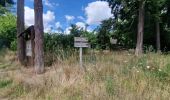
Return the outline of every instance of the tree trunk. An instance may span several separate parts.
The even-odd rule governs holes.
[[[23,32],[25,28],[24,25],[24,0],[18,0],[17,3],[17,35],[18,35],[22,32]],[[25,42],[23,38],[23,37],[18,38],[17,36],[17,50],[18,58],[21,64],[23,65],[27,64],[25,62],[26,55],[25,54]]]
[[[35,70],[37,74],[40,74],[44,72],[44,57],[43,42],[44,36],[43,29],[44,31],[43,24],[43,9],[42,0],[34,0],[34,5],[35,21]]]
[[[138,56],[142,54],[143,52],[143,41],[144,27],[144,14],[145,10],[144,12],[145,8],[144,10],[145,4],[143,0],[141,0],[139,3],[139,8],[138,23],[138,29],[137,38],[137,42],[136,46],[135,55]]]
[[[160,24],[157,20],[156,25],[156,40],[157,52],[160,52]]]
[[[168,28],[170,28],[170,16],[169,18],[170,14],[170,1],[167,1],[167,9],[168,7],[167,12],[167,16],[168,20],[167,18],[168,22]]]

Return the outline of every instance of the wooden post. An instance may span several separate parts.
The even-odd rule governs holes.
[[[82,47],[79,48],[80,52],[79,56],[80,58],[80,68],[83,68],[83,64],[82,57]]]

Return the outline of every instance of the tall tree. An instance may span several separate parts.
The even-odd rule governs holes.
[[[18,35],[22,32],[23,32],[25,27],[24,24],[24,0],[18,0],[17,3],[17,35]],[[18,50],[17,54],[18,52],[18,57],[21,64],[25,65],[25,57],[26,59],[25,50],[25,43],[23,42],[25,42],[23,38],[24,37],[19,37],[21,38],[17,38],[17,52]]]
[[[150,10],[147,12],[150,12],[151,16],[150,16],[153,20],[155,24],[154,25],[153,23],[156,34],[156,46],[157,52],[160,52],[161,48],[160,36],[162,28],[161,30],[162,18],[161,14],[163,14],[163,11],[165,7],[166,2],[165,1],[167,0],[150,0],[149,4],[148,2],[147,5],[147,10]],[[149,27],[152,28],[152,26]]]
[[[157,2],[155,4],[156,8],[155,6],[156,12],[155,16],[156,14],[155,19],[155,23],[156,21],[155,25],[156,23],[156,44],[157,52],[160,52],[161,47],[160,38],[160,11],[161,13],[160,9],[162,5],[161,6],[161,2],[158,2],[161,0],[158,0],[153,2]]]
[[[42,0],[34,0],[34,5],[35,21],[35,61],[34,59],[35,66],[35,70],[37,74],[40,74],[44,72],[44,52],[43,48],[44,34],[43,29],[44,31],[43,22],[43,7]]]
[[[97,37],[97,41],[99,48],[104,50],[107,49],[111,49],[110,39],[111,35],[111,31],[113,27],[113,20],[111,17],[110,19],[102,21],[102,23],[101,23],[99,28],[98,26],[97,32],[98,30]]]
[[[160,25],[159,21],[156,21],[156,42],[157,52],[159,52],[161,47],[160,40]]]
[[[168,28],[170,28],[170,0],[166,0],[167,8],[167,14],[168,20],[167,18],[168,24]]]
[[[0,0],[0,5],[4,7],[7,7],[7,4],[14,4],[14,1],[12,0]]]
[[[137,56],[141,55],[143,51],[143,41],[144,27],[144,20],[145,6],[145,1],[144,0],[140,0],[139,3],[139,9],[138,13],[139,11],[138,18],[138,27],[137,40],[135,54]]]
[[[11,6],[12,4],[13,6],[14,2],[13,0],[0,0],[0,15],[4,14],[9,11],[9,10]]]

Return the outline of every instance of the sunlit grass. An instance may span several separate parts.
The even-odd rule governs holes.
[[[4,98],[10,98],[20,100],[82,100],[146,100],[157,100],[155,99],[164,100],[168,100],[170,96],[170,84],[169,86],[170,78],[170,55],[167,55],[152,53],[149,52],[140,57],[136,57],[131,53],[127,51],[111,52],[106,52],[99,52],[91,53],[93,52],[85,53],[83,59],[86,70],[82,70],[79,66],[79,58],[78,53],[75,52],[65,58],[61,55],[57,58],[50,68],[48,66],[45,73],[41,75],[36,75],[32,68],[25,68],[9,70],[7,78],[10,78],[12,81],[11,85],[4,85],[6,88],[0,90],[5,91],[9,91],[2,94],[7,96]]]

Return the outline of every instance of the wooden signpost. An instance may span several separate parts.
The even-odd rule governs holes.
[[[79,55],[80,59],[80,67],[83,68],[82,54],[82,48],[86,48],[89,47],[88,39],[84,37],[74,37],[74,47],[78,47],[80,51]]]

